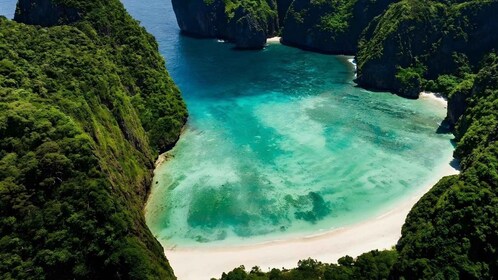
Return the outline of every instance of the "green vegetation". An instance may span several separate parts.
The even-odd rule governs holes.
[[[426,84],[427,80],[435,80],[442,75],[463,76],[463,73],[475,73],[479,68],[481,62],[488,53],[495,48],[498,43],[498,36],[495,32],[491,32],[498,24],[492,12],[498,8],[498,2],[482,0],[464,1],[437,1],[403,0],[389,6],[386,12],[372,21],[365,30],[359,43],[357,56],[358,68],[358,83],[363,86],[393,91],[407,97],[417,97],[419,92],[424,89],[433,89],[434,83]],[[418,76],[407,76],[407,69],[414,69],[424,67],[425,71],[421,73],[410,71]]]
[[[313,1],[299,0],[294,0],[287,11],[283,27],[282,37],[284,43],[328,53],[353,54],[357,51],[357,44],[362,31],[366,28],[372,19],[379,15],[394,1],[390,0],[317,0]]]
[[[277,13],[275,9],[275,5],[274,2],[267,2],[270,0],[223,0],[225,7],[225,12],[229,20],[233,20],[235,16],[236,10],[240,9],[244,11],[244,14],[248,14],[253,18],[259,21],[267,21],[277,17]],[[239,18],[235,20],[241,20]]]
[[[360,255],[356,260],[349,256],[342,257],[338,260],[338,264],[325,264],[312,259],[303,260],[298,262],[297,268],[289,270],[283,269],[273,269],[269,272],[262,272],[259,267],[254,267],[250,272],[246,272],[244,266],[236,268],[230,272],[223,274],[220,280],[311,280],[315,279],[332,280],[348,279],[363,280],[387,279],[391,269],[397,257],[397,252],[393,250],[378,251],[376,250]]]
[[[161,152],[167,150],[176,141],[187,116],[185,106],[176,87],[164,68],[164,61],[158,51],[158,45],[154,38],[129,15],[119,1],[111,1],[97,0],[91,1],[69,0],[56,0],[56,2],[75,8],[85,14],[85,20],[75,24],[77,28],[81,30],[88,36],[94,40],[97,35],[101,45],[105,45],[110,53],[109,58],[118,65],[118,73],[128,95],[132,97],[131,101],[134,107],[138,109],[138,113],[143,127],[148,134],[151,146]]]
[[[409,40],[417,41],[421,45],[427,43],[433,36],[439,36],[438,32],[442,25],[443,19],[445,21],[444,4],[431,1],[405,0],[390,5],[386,12],[372,22],[365,31],[366,33],[359,43],[358,60],[359,62],[358,67],[363,68],[365,63],[371,60],[379,59],[384,55],[384,51],[386,44],[393,45],[399,48],[398,53],[408,56],[413,49],[418,47],[396,41]],[[410,26],[415,26],[418,28],[410,28]],[[390,41],[391,37],[394,42]],[[431,32],[437,33],[435,35]],[[398,65],[402,67],[405,65]]]
[[[496,246],[498,239],[498,113],[498,60],[497,55],[491,54],[475,78],[472,86],[467,110],[457,123],[456,132],[458,143],[455,153],[461,160],[462,174],[444,178],[427,194],[417,203],[410,213],[403,228],[402,237],[397,246],[400,256],[392,273],[394,277],[402,276],[407,279],[490,279],[498,273],[498,252]]]
[[[325,9],[329,11],[328,13],[324,13],[321,17],[317,27],[320,30],[327,31],[335,33],[342,33],[346,32],[350,27],[353,16],[353,8],[356,1],[346,0],[333,0],[329,1],[323,0],[318,1],[313,1],[311,6],[316,6],[320,9]]]
[[[357,1],[345,0],[333,0],[303,1],[298,0],[291,5],[287,15],[287,22],[297,22],[303,24],[309,32],[316,33],[326,33],[319,35],[333,38],[350,30],[353,18],[353,7]],[[288,34],[294,31],[292,30],[288,30]]]
[[[21,24],[0,17],[0,242],[0,278],[8,279],[174,279],[174,275],[163,254],[163,250],[145,225],[142,208],[151,184],[153,161],[158,153],[173,145],[187,116],[184,104],[177,89],[168,75],[154,39],[129,16],[119,1],[80,1],[60,0],[56,3],[76,8],[83,16],[82,20],[71,24],[44,28]]]
[[[240,20],[240,18],[235,18],[236,12],[238,10],[242,10],[244,15],[250,15],[252,18],[265,21],[277,16],[276,10],[274,9],[276,5],[274,1],[268,0],[223,0],[223,2],[225,13],[229,21],[236,20]],[[210,6],[214,4],[216,0],[203,0],[206,5]]]
[[[421,85],[424,81],[423,77],[427,70],[425,66],[419,63],[414,66],[403,68],[399,67],[396,74],[396,78],[401,84],[401,91],[408,89],[416,88],[417,89],[421,88]]]

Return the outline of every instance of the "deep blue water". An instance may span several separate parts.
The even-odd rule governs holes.
[[[170,159],[156,169],[156,182],[147,209],[147,221],[154,234],[165,244],[189,245],[216,241],[235,242],[279,238],[287,234],[306,234],[339,227],[360,221],[389,210],[394,204],[420,190],[452,157],[451,135],[435,134],[446,112],[441,104],[425,100],[408,100],[386,93],[374,93],[355,87],[353,67],[344,57],[322,55],[273,44],[261,51],[234,51],[231,45],[213,40],[200,40],[181,36],[169,0],[152,1],[124,0],[125,7],[157,38],[169,72],[182,91],[190,112],[188,125],[178,144],[168,155]],[[14,1],[0,0],[0,12],[12,11]]]

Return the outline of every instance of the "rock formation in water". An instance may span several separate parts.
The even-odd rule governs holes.
[[[179,26],[182,32],[195,36],[224,39],[234,43],[238,49],[255,49],[262,48],[266,43],[266,39],[276,35],[278,31],[278,18],[276,10],[276,5],[275,1],[260,0],[253,2],[246,1],[200,0],[185,1],[181,0],[173,0],[172,2]]]
[[[361,32],[373,18],[383,12],[393,0],[348,0],[332,2],[328,1],[292,0],[259,0],[255,1],[239,0],[224,1],[220,0],[197,0],[189,1],[173,0],[172,2],[180,29],[187,34],[203,37],[225,39],[234,43],[239,48],[262,48],[266,43],[266,38],[282,33],[282,42],[288,45],[330,53],[352,54],[356,52],[357,42]]]

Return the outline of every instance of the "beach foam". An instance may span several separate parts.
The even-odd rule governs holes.
[[[419,96],[419,98],[431,101],[432,102],[434,102],[442,106],[444,107],[442,108],[447,108],[447,99],[442,96],[441,94],[430,92],[421,92]]]

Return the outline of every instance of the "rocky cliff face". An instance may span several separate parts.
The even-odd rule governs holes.
[[[278,18],[276,10],[276,2],[263,0],[255,2],[258,4],[254,7],[246,6],[244,1],[236,1],[230,2],[219,0],[208,1],[204,0],[192,0],[188,1],[180,0],[172,0],[174,11],[176,15],[178,24],[181,30],[186,34],[201,37],[224,39],[234,43],[237,48],[246,49],[256,49],[264,47],[266,43],[266,38],[271,37],[276,35],[278,31]]]
[[[413,71],[413,75],[407,73],[406,83],[412,83],[409,87],[396,77],[401,68],[407,68],[415,65],[417,57],[428,54],[433,42],[437,41],[442,35],[440,31],[432,26],[442,26],[441,20],[444,16],[444,9],[438,6],[433,8],[428,5],[415,6],[406,1],[402,1],[391,5],[387,11],[368,26],[360,42],[357,58],[358,64],[358,75],[357,82],[364,87],[393,91],[406,97],[417,98],[421,88],[417,78],[418,71]]]
[[[327,53],[340,54],[355,54],[357,50],[357,44],[361,33],[373,19],[384,11],[393,0],[377,0],[373,1],[367,0],[329,1],[294,0],[289,8],[283,24],[282,41],[285,44],[298,47]]]
[[[281,32],[285,44],[327,53],[353,54],[356,52],[358,39],[362,31],[374,17],[382,13],[393,0],[346,0],[334,2],[326,1],[294,0],[260,0],[256,1],[240,0],[223,1],[219,0],[194,0],[188,1],[172,0],[173,5],[179,26],[184,33],[196,36],[212,38],[222,38],[235,43],[238,48],[262,48],[266,42],[266,38],[274,36]]]
[[[370,24],[363,34],[359,47],[357,58],[358,64],[358,84],[364,87],[392,91],[406,97],[415,98],[424,87],[424,81],[436,79],[439,75],[457,73],[463,67],[476,67],[486,54],[498,45],[498,33],[492,31],[498,29],[498,20],[491,14],[498,9],[498,2],[492,2],[482,3],[478,1],[472,1],[456,4],[419,1],[401,1],[390,6],[388,10]]]
[[[450,99],[449,97],[448,102],[447,115],[446,119],[453,128],[455,125],[463,114],[464,114],[465,110],[468,106],[467,100],[468,96],[465,93],[461,92],[457,92],[459,93],[455,93]]]
[[[51,0],[40,0],[36,1],[26,0],[18,0],[15,16],[15,21],[33,25],[38,25],[46,27],[64,24],[68,24],[80,20],[81,17],[77,9],[66,6],[62,4],[58,4]]]
[[[222,25],[228,22],[223,1],[214,1],[209,4],[202,0],[193,0],[189,1],[177,0],[173,0],[172,3],[179,27],[184,33],[201,37],[216,37],[222,35],[227,27]]]
[[[284,22],[286,18],[287,13],[289,9],[289,8],[294,1],[295,0],[277,0],[277,6],[278,18],[278,22],[280,27],[284,26]]]

